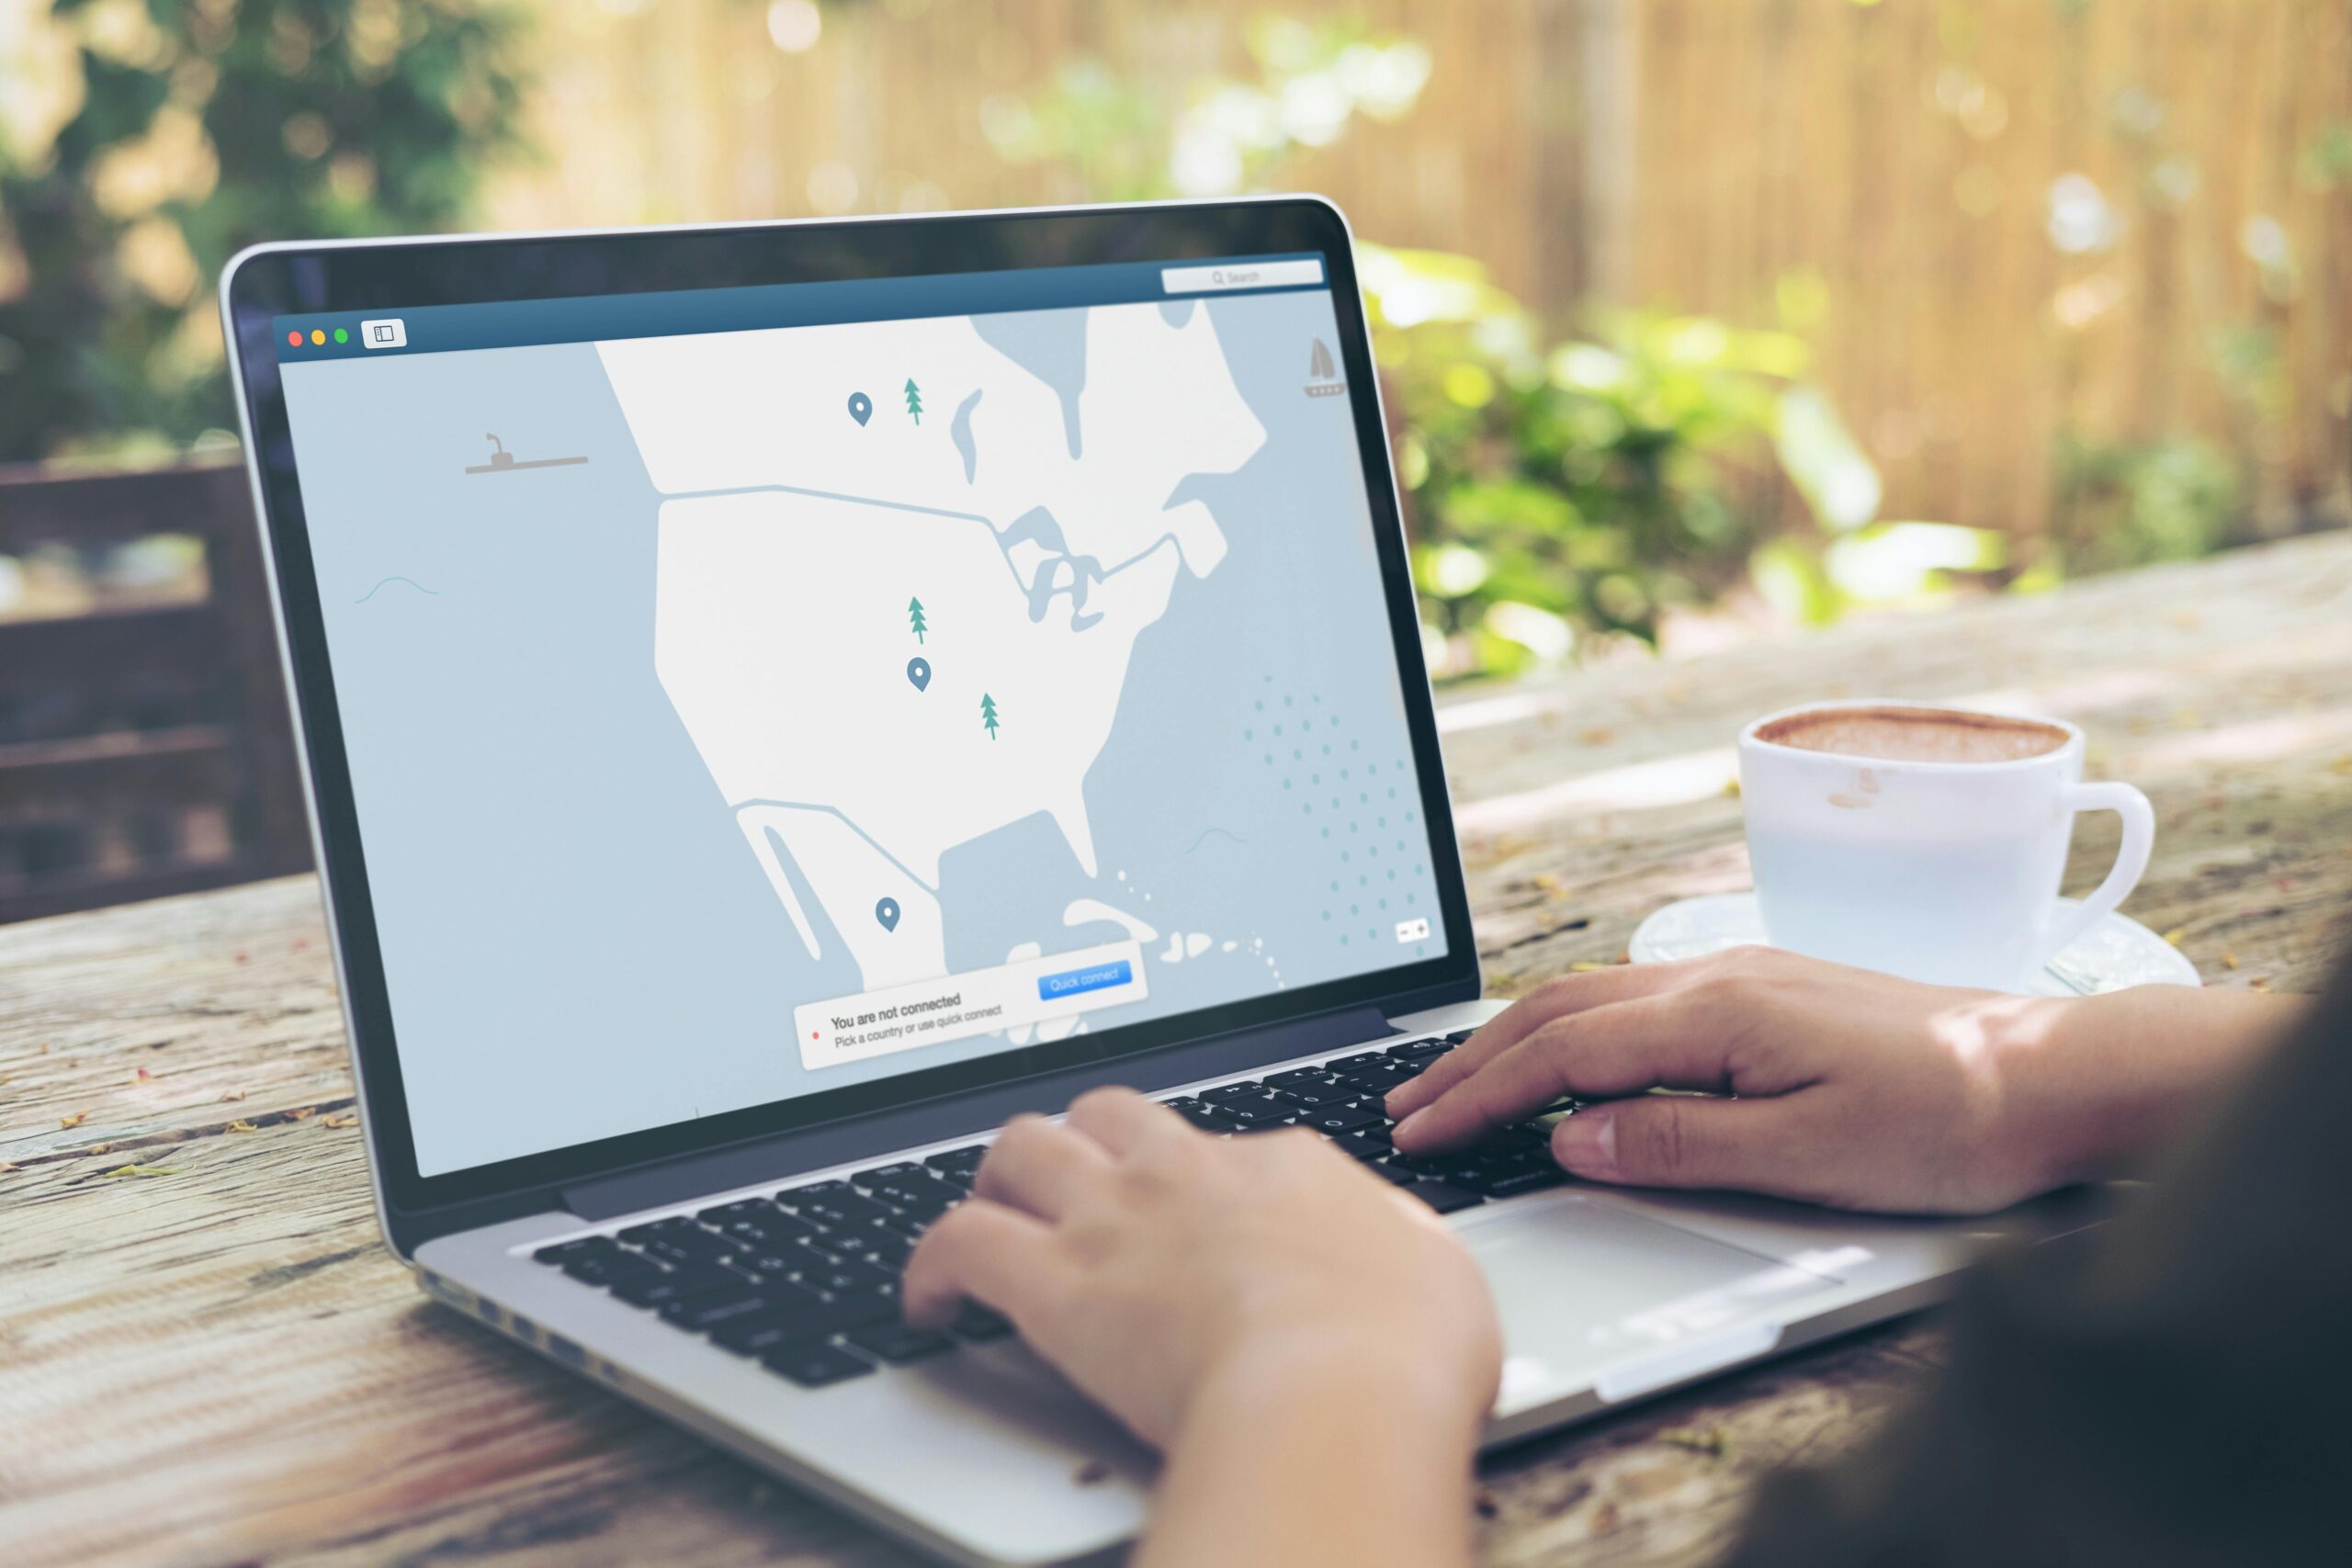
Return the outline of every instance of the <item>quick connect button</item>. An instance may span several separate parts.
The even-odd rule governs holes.
[[[1129,962],[1123,960],[1038,977],[1039,998],[1046,1000],[1129,984],[1134,976]]]

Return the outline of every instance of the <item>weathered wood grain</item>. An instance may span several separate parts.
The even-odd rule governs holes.
[[[357,1130],[340,1124],[352,1092],[314,886],[304,878],[0,930],[0,1562],[24,1563],[323,1562],[903,1563],[906,1555],[861,1527],[424,1303],[376,1235]],[[2352,538],[2333,537],[1789,643],[1448,698],[1448,752],[1488,975],[1504,993],[1575,962],[1615,962],[1638,919],[1673,897],[1745,885],[1727,748],[1742,719],[1817,694],[1998,695],[2040,703],[2091,729],[2100,770],[2148,790],[2161,820],[2155,864],[2130,909],[2178,940],[2213,984],[2310,988],[2339,952],[2352,868]],[[1703,1562],[1729,1539],[1758,1473],[1851,1450],[1937,1361],[1938,1330],[1913,1322],[1759,1368],[1599,1426],[1533,1441],[1489,1460],[1479,1511],[1487,1557],[1498,1564]],[[2076,857],[2079,882],[2095,876],[2113,840],[2094,818]]]

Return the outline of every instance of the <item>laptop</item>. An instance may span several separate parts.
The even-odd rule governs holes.
[[[1508,1354],[1487,1439],[1502,1443],[1934,1301],[1965,1257],[1971,1227],[1571,1185],[1548,1161],[1540,1122],[1451,1157],[1410,1160],[1390,1148],[1381,1098],[1487,1021],[1384,419],[1349,229],[1327,201],[1292,197],[1035,212],[263,246],[238,256],[220,286],[384,1235],[435,1301],[946,1560],[978,1564],[1065,1562],[1114,1552],[1143,1523],[1154,1461],[976,1303],[943,1335],[910,1331],[895,1295],[909,1249],[967,1190],[997,1125],[1109,1081],[1135,1086],[1213,1134],[1305,1124],[1456,1228],[1492,1281]]]

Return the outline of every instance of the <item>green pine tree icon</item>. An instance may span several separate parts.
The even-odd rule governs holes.
[[[918,638],[919,644],[923,642],[927,625],[923,609],[918,598],[911,597],[908,607],[911,629]]]
[[[991,695],[984,693],[981,704],[981,711],[984,728],[989,731],[989,738],[992,741],[999,725],[996,707]]]
[[[920,390],[915,381],[910,377],[905,383],[905,393],[908,411],[916,423],[920,425],[922,410]]]

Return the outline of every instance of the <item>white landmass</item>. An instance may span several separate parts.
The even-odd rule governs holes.
[[[597,347],[662,503],[660,515],[654,660],[660,679],[812,958],[824,947],[785,863],[798,870],[872,990],[945,973],[938,865],[945,851],[1039,812],[1051,817],[1088,876],[1098,869],[1082,784],[1110,734],[1137,637],[1165,614],[1181,576],[1216,570],[1227,542],[1204,504],[1167,504],[1185,477],[1233,471],[1259,449],[1265,433],[1238,393],[1205,310],[1173,326],[1148,303],[1091,309],[1074,455],[1059,393],[982,340],[967,317],[606,342]],[[865,425],[846,407],[854,391],[873,400]],[[908,601],[921,600],[926,626],[917,640]],[[886,897],[899,911],[887,930],[875,912]],[[920,388],[920,420],[906,406],[907,380]],[[917,657],[930,671],[920,690],[908,673]]]

